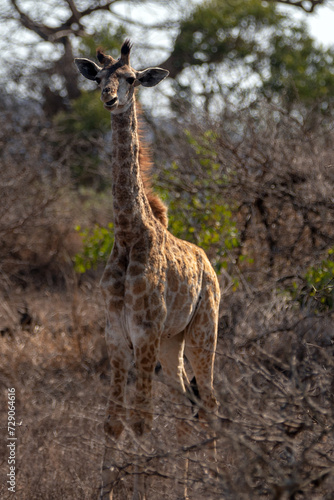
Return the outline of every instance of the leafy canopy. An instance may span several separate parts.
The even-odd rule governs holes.
[[[288,30],[279,30],[273,34],[271,39],[272,47],[270,58],[270,76],[263,83],[263,93],[269,97],[273,93],[282,95],[287,105],[291,105],[294,101],[299,100],[307,105],[311,105],[316,101],[322,102],[324,110],[334,99],[334,48],[325,49],[316,46],[304,25],[300,25]]]
[[[232,2],[220,0],[209,0],[199,4],[189,17],[180,23],[180,30],[175,42],[172,54],[168,61],[171,72],[177,79],[175,87],[180,99],[187,99],[193,103],[192,95],[202,95],[206,109],[215,109],[220,96],[227,96],[231,93],[239,98],[255,98],[259,94],[268,98],[279,97],[282,104],[290,106],[295,103],[301,103],[305,106],[313,105],[315,101],[320,103],[322,109],[327,109],[333,100],[334,88],[334,48],[326,49],[319,47],[309,33],[305,24],[296,21],[278,10],[275,2],[263,2],[259,0],[236,0]]]

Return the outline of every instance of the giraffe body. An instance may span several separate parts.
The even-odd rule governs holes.
[[[123,332],[128,341],[129,345],[135,345],[137,333],[133,330],[143,329],[156,331],[158,337],[169,338],[184,331],[194,317],[196,310],[203,298],[208,296],[211,292],[218,301],[219,294],[204,252],[195,246],[177,239],[161,227],[160,223],[153,221],[153,229],[147,227],[134,243],[120,248],[116,239],[114,248],[105,270],[101,283],[107,306],[110,323],[120,320]]]
[[[204,251],[192,244],[174,237],[166,228],[166,211],[161,201],[152,194],[141,172],[140,149],[134,92],[135,85],[153,86],[169,74],[165,70],[154,68],[138,72],[129,66],[130,43],[126,41],[122,46],[121,57],[118,62],[98,51],[98,58],[103,67],[85,59],[76,60],[77,66],[84,76],[100,82],[102,101],[111,114],[113,152],[111,165],[113,182],[113,202],[115,237],[114,246],[103,275],[101,285],[107,312],[106,340],[111,364],[111,385],[105,426],[106,438],[117,442],[127,421],[137,436],[141,437],[150,430],[153,413],[152,404],[152,379],[155,367],[159,359],[165,373],[170,379],[178,395],[185,393],[183,358],[184,351],[195,374],[203,407],[211,414],[215,413],[217,405],[213,389],[213,367],[217,336],[217,329],[220,294],[217,277]],[[103,485],[101,498],[109,498],[118,473],[112,465],[112,453],[106,450],[103,468]],[[134,365],[136,372],[136,383],[134,407],[129,409],[126,402],[126,386],[129,369]],[[134,496],[140,498],[143,492],[134,491]]]

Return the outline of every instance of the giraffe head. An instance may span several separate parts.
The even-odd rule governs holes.
[[[156,67],[150,68],[140,71],[136,70],[130,66],[130,53],[132,45],[128,39],[122,44],[120,57],[117,61],[109,55],[104,54],[101,50],[97,50],[97,58],[100,64],[99,65],[92,61],[84,58],[76,58],[75,62],[80,72],[85,78],[95,81],[99,86],[101,90],[101,100],[107,110],[114,114],[120,114],[128,109],[133,100],[135,87],[142,85],[146,87],[153,87],[169,75],[169,71]]]

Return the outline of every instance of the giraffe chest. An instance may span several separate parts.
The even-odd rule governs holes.
[[[131,251],[120,251],[117,247],[114,248],[102,278],[101,283],[102,292],[106,303],[109,318],[117,321],[121,321],[124,328],[128,329],[130,323],[140,326],[144,326],[149,327],[151,323],[155,327],[163,321],[164,313],[164,289],[161,270],[155,258],[148,259],[141,257],[134,252],[136,259],[131,255]]]
[[[163,336],[170,337],[182,331],[191,320],[199,300],[202,280],[202,266],[197,256],[194,263],[190,257],[186,257],[179,250],[176,245],[163,253],[161,245],[158,252],[143,253],[143,244],[142,242],[129,251],[124,251],[116,247],[113,251],[103,276],[101,284],[107,308],[108,318],[112,324],[117,324],[130,338],[133,332],[140,330],[156,330]]]

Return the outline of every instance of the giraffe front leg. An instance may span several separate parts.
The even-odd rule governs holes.
[[[150,431],[153,417],[152,389],[153,377],[155,367],[158,361],[159,345],[159,336],[150,332],[146,332],[135,339],[133,344],[134,352],[136,380],[135,385],[135,392],[133,406],[130,411],[129,419],[129,423],[135,434],[139,438],[146,435]]]
[[[131,355],[121,336],[115,341],[107,331],[106,338],[111,368],[111,374],[109,398],[104,426],[105,440],[105,445],[104,456],[102,466],[102,475],[101,500],[111,500],[113,488],[119,479],[119,472],[124,462],[120,448],[120,439],[126,419],[125,391],[128,373],[131,362]]]
[[[145,465],[143,465],[148,452],[145,440],[152,427],[153,414],[152,391],[153,378],[154,370],[158,360],[159,336],[146,331],[143,335],[137,336],[133,346],[134,350],[136,373],[135,393],[129,414],[129,424],[135,435],[136,450],[134,478],[133,500],[145,500]]]
[[[105,446],[102,467],[102,483],[100,500],[112,500],[112,491],[115,484],[116,484],[119,477],[119,467],[120,467],[118,455],[118,441],[123,430],[124,424],[120,421],[121,416],[119,411],[117,419],[113,417],[113,413],[110,409],[110,402],[108,411],[109,415],[107,415],[104,426],[105,438]]]

